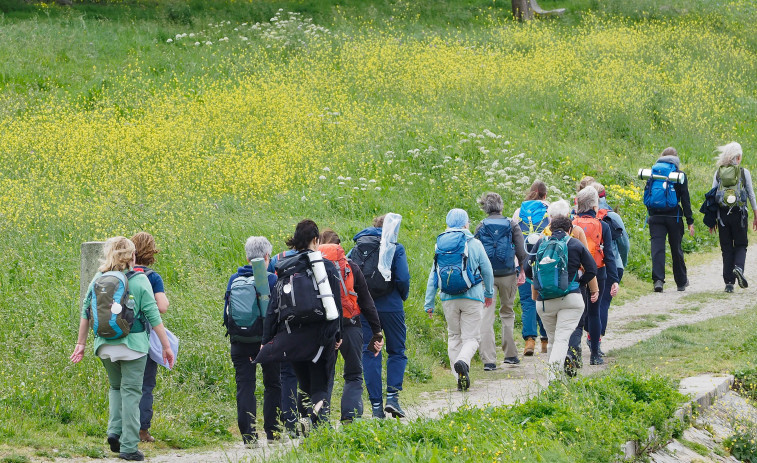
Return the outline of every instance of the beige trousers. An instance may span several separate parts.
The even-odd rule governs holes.
[[[549,379],[554,379],[562,367],[567,354],[570,337],[584,312],[584,301],[581,293],[569,293],[566,297],[544,301],[536,301],[536,310],[542,321],[549,340],[549,364],[550,368]]]
[[[515,316],[513,309],[514,300],[517,293],[517,273],[513,275],[494,277],[494,286],[499,294],[500,302],[499,314],[501,321],[501,344],[505,357],[517,357],[517,350],[513,335]],[[494,327],[495,313],[495,304],[488,308],[484,306],[480,329],[481,337],[479,352],[481,359],[485,364],[489,363],[493,364],[497,362]]]
[[[471,360],[478,348],[480,339],[480,326],[483,306],[482,302],[469,299],[454,299],[443,301],[442,305],[447,323],[448,333],[448,353],[451,367],[460,359],[470,367]]]

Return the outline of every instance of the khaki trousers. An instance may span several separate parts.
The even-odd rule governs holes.
[[[584,312],[584,301],[581,293],[570,293],[564,297],[545,301],[536,301],[536,310],[541,319],[548,336],[549,342],[548,350],[550,371],[549,380],[554,379],[562,367],[567,355],[570,337]]]
[[[517,292],[517,273],[513,275],[494,277],[494,286],[499,294],[500,302],[499,314],[501,321],[501,344],[505,357],[517,357],[517,350],[513,335],[515,316],[513,309],[514,300]],[[482,361],[486,364],[493,364],[497,362],[494,327],[495,313],[495,304],[488,308],[484,306],[480,329],[481,337],[479,352]]]
[[[470,367],[471,360],[478,348],[480,339],[480,328],[483,302],[469,299],[454,299],[443,301],[442,304],[448,328],[448,353],[451,367],[460,359]]]

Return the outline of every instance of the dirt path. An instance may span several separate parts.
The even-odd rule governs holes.
[[[603,349],[612,358],[612,350],[624,348],[651,337],[669,327],[694,323],[719,316],[735,313],[746,307],[754,304],[754,290],[736,288],[736,292],[724,300],[721,296],[724,286],[720,275],[722,266],[719,256],[706,264],[688,269],[690,285],[685,292],[678,292],[670,282],[663,293],[652,293],[650,285],[650,293],[623,305],[611,308],[608,330],[602,344]],[[408,421],[420,417],[433,418],[456,409],[463,404],[478,406],[511,404],[528,398],[546,385],[546,354],[537,354],[532,357],[523,357],[520,365],[495,372],[497,379],[486,379],[489,374],[482,371],[471,371],[473,383],[471,389],[465,393],[457,392],[455,379],[450,375],[450,389],[421,395],[417,403],[405,403]],[[208,452],[173,452],[152,456],[149,461],[166,463],[187,462],[222,462],[259,461],[293,447],[297,442],[288,442],[281,445],[265,446],[255,449],[246,449],[239,443],[220,450]],[[588,349],[584,349],[584,366],[580,374],[589,375],[606,368],[606,366],[589,366]],[[757,246],[753,246],[747,256],[746,269],[757,269]],[[85,461],[121,461],[88,459]]]

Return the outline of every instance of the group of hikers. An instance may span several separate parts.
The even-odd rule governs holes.
[[[235,371],[238,427],[245,445],[257,445],[256,367],[261,364],[263,383],[263,428],[268,441],[306,434],[328,420],[338,352],[343,356],[341,422],[348,423],[363,416],[363,381],[374,418],[405,417],[399,398],[407,362],[404,302],[410,291],[410,275],[405,247],[397,242],[402,216],[388,212],[352,238],[352,249],[347,253],[337,232],[302,219],[286,243],[288,250],[274,255],[272,244],[263,236],[249,236],[244,245],[245,266],[238,267],[229,279],[224,296],[223,315]],[[471,360],[478,351],[485,371],[497,370],[495,289],[499,296],[500,344],[504,352],[503,365],[511,367],[521,363],[514,337],[516,293],[520,299],[524,356],[534,356],[540,338],[540,352],[548,355],[549,379],[575,375],[582,366],[582,339],[585,331],[591,365],[604,364],[601,342],[606,331],[611,300],[617,295],[627,262],[631,243],[622,217],[608,205],[605,187],[590,176],[580,180],[573,205],[563,199],[549,203],[547,185],[537,179],[510,218],[505,215],[503,197],[490,191],[477,200],[486,217],[472,230],[467,211],[456,208],[446,212],[446,229],[437,238],[425,293],[424,310],[433,318],[438,292],[447,326],[449,363],[461,392],[471,387]],[[138,441],[151,442],[152,393],[158,364],[172,368],[176,347],[161,320],[169,305],[160,275],[150,268],[158,251],[153,236],[142,231],[130,239],[120,236],[106,240],[98,273],[93,277],[82,305],[77,344],[70,361],[82,360],[89,331],[95,334],[94,351],[104,365],[110,383],[107,443],[124,460],[144,460]],[[676,289],[685,292],[688,282],[681,244],[686,220],[690,234],[695,234],[688,185],[675,148],[666,148],[652,168],[639,172],[647,181],[644,193],[651,242],[653,291],[662,292],[665,281],[665,239],[670,243]],[[748,227],[748,204],[756,214],[752,225],[757,231],[757,205],[749,171],[741,167],[742,149],[736,142],[719,147],[718,169],[701,210],[710,232],[719,231],[726,293],[734,291],[734,283],[747,288],[744,272]],[[382,377],[384,348],[386,352],[386,382]]]

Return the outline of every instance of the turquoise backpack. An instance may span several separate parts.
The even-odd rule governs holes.
[[[573,281],[569,281],[568,270],[568,243],[571,238],[567,235],[559,239],[553,235],[542,240],[537,251],[535,260],[532,266],[533,272],[533,285],[543,300],[561,298],[579,287],[574,275]]]

